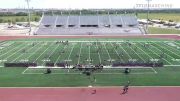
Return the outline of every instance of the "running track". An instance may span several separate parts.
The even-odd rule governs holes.
[[[121,94],[122,90],[122,88],[118,87],[111,87],[107,88],[96,88],[97,91],[96,94],[92,94],[92,90],[95,88],[0,88],[0,101],[180,101],[180,87],[130,87],[129,90],[128,94],[124,94],[124,95]]]
[[[128,94],[123,95],[121,94],[122,90],[122,88],[118,87],[105,87],[101,88],[95,87],[97,88],[0,88],[0,101],[180,101],[180,87],[130,87],[129,92]],[[147,35],[145,36],[0,36],[0,40],[2,41],[6,40],[10,40],[28,38],[131,38],[156,38],[171,39],[180,40],[180,36],[174,35]],[[93,89],[94,89],[98,90],[96,94],[91,94]]]

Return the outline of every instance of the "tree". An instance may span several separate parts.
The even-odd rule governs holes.
[[[35,16],[34,21],[38,22],[40,20],[38,19],[40,18],[36,17]]]
[[[5,21],[2,19],[0,19],[0,23],[3,23]]]

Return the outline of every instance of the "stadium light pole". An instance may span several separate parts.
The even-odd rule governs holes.
[[[31,20],[30,9],[29,4],[30,0],[24,0],[27,2],[28,10],[28,17],[29,29],[29,36],[31,33]]]
[[[147,10],[147,21],[146,28],[147,34],[149,32],[148,29],[149,17],[150,5],[150,1],[153,1],[151,0],[146,0],[147,2],[147,7],[148,5]]]

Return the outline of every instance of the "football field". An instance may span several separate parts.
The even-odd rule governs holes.
[[[76,65],[94,65],[92,66],[100,65],[104,66],[103,70],[98,70],[93,73],[96,75],[97,81],[95,84],[100,86],[103,85],[122,85],[127,79],[133,81],[133,85],[173,85],[180,85],[177,81],[180,74],[180,41],[174,40],[150,39],[107,39],[102,39],[24,39],[18,40],[4,41],[0,42],[0,72],[2,76],[0,78],[4,80],[0,85],[1,86],[84,86],[89,85],[89,81],[86,76],[82,74],[82,72],[78,70],[72,68]],[[5,64],[17,64],[19,63],[33,63],[37,66],[29,66],[25,68],[21,68],[14,66],[10,67]],[[164,65],[160,67],[156,66],[142,66],[136,65],[142,63],[157,63],[160,62]],[[52,68],[52,73],[49,75],[43,75],[47,68]],[[124,68],[130,68],[131,70],[130,75],[124,75]],[[125,63],[129,65],[125,66],[120,65],[116,66],[118,64],[122,64]],[[10,80],[14,80],[15,84]]]

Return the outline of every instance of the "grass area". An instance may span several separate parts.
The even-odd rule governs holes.
[[[149,16],[150,19],[162,19],[166,21],[173,20],[173,21],[180,22],[180,13],[150,13]],[[138,13],[138,18],[143,19],[147,19],[147,14],[145,13]]]
[[[173,65],[180,65],[180,53],[179,49],[180,45],[180,41],[167,40],[159,39],[119,39],[116,38],[112,39],[62,39],[65,40],[69,40],[68,44],[56,43],[63,40],[57,39],[33,39],[23,40],[5,41],[0,43],[0,67],[0,80],[2,81],[0,84],[1,87],[48,87],[71,86],[87,86],[91,84],[91,83],[87,76],[83,74],[79,71],[72,69],[68,72],[68,70],[62,69],[53,69],[52,74],[47,75],[43,74],[36,74],[39,73],[44,73],[47,69],[41,69],[37,67],[36,69],[26,68],[20,68],[14,67],[11,68],[3,67],[4,62],[14,63],[18,63],[23,61],[34,62],[40,66],[44,66],[46,62],[45,60],[56,63],[63,62],[66,60],[72,60],[67,62],[71,65],[79,64],[86,65],[90,63],[93,65],[102,64],[105,66],[111,65],[115,62],[127,62],[132,60],[137,61],[143,61],[145,62],[158,60],[163,53],[165,57],[161,58],[165,66],[166,67],[156,67],[149,69],[144,69],[145,67],[141,69],[133,69],[129,75],[124,75],[124,69],[111,69],[100,71],[95,72],[95,76],[97,80],[93,85],[100,86],[118,86],[122,85],[129,80],[131,81],[131,85],[142,86],[156,86],[154,85],[163,86],[175,86],[180,85],[180,77],[180,68]],[[148,48],[143,46],[148,44]],[[114,60],[111,62],[106,60]],[[86,61],[90,59],[92,61]],[[59,74],[63,72],[65,74]],[[106,74],[110,72],[112,74]],[[154,69],[157,73],[152,70]],[[131,44],[129,47],[129,43]]]
[[[154,27],[149,27],[149,33],[154,34],[180,34],[180,30],[174,29],[158,28]]]
[[[13,22],[27,22],[28,20],[28,16],[0,16],[0,18],[2,21],[1,20],[2,23]],[[39,21],[41,17],[39,16],[32,15],[31,17],[31,21]]]

